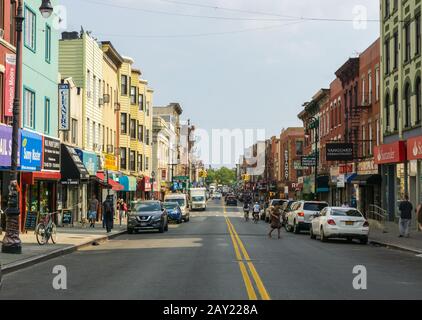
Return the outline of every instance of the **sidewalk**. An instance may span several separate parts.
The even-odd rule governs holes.
[[[3,273],[11,272],[55,257],[73,252],[84,246],[90,245],[94,242],[106,241],[126,232],[126,225],[119,226],[119,224],[114,223],[114,228],[110,234],[107,234],[105,229],[102,228],[102,223],[98,223],[95,228],[69,227],[64,228],[58,227],[57,230],[58,244],[52,244],[50,240],[47,245],[42,246],[38,245],[34,232],[30,231],[26,234],[20,234],[22,245],[22,254],[15,255],[11,254],[4,254],[0,252],[0,257],[1,269]],[[4,232],[0,237],[0,245],[4,236]]]
[[[414,223],[411,227],[410,238],[399,238],[398,224],[393,222],[387,222],[384,231],[378,228],[371,228],[370,233],[370,242],[380,245],[400,250],[411,252],[417,254],[422,254],[422,232],[418,232]]]

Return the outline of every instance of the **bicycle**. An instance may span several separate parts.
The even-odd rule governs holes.
[[[54,213],[47,213],[45,219],[44,217],[44,221],[40,222],[36,227],[35,232],[37,241],[39,245],[46,245],[51,238],[52,243],[55,244],[57,243],[57,228],[53,221],[52,217]]]
[[[253,221],[256,225],[259,221],[259,213],[257,212],[253,212]]]

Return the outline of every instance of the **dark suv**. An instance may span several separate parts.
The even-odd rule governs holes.
[[[129,234],[131,234],[139,230],[152,230],[157,229],[161,233],[168,230],[168,217],[167,212],[161,202],[157,201],[136,201],[131,203],[131,209],[128,215],[128,219],[127,230]]]

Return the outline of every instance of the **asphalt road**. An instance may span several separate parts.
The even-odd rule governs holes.
[[[169,232],[164,234],[148,233],[121,236],[113,240],[6,275],[0,294],[0,299],[141,299],[188,300],[305,299],[422,299],[422,258],[411,254],[369,245],[365,246],[338,241],[323,243],[310,239],[307,234],[300,235],[288,234],[283,230],[281,240],[267,238],[268,226],[263,222],[256,224],[242,220],[241,208],[226,208],[218,201],[210,201],[207,212],[194,213],[190,223],[171,226]],[[367,273],[367,290],[357,290],[353,289],[353,268],[358,265],[366,266]],[[67,290],[57,290],[53,289],[53,268],[58,265],[65,266],[67,273]]]

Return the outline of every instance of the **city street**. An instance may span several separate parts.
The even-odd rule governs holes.
[[[168,234],[142,233],[134,235],[123,235],[107,242],[12,273],[5,275],[3,287],[0,292],[0,299],[131,299],[198,300],[269,299],[422,299],[422,258],[412,254],[370,245],[366,246],[339,241],[324,243],[310,239],[308,234],[296,235],[282,230],[282,240],[269,239],[267,235],[269,226],[262,221],[257,224],[244,222],[242,208],[224,207],[223,201],[211,200],[206,212],[194,212],[189,223],[170,226]],[[367,290],[354,290],[352,269],[357,265],[366,266],[368,279]],[[55,275],[52,271],[55,265],[64,265],[67,271],[67,290],[55,290],[52,285]]]

